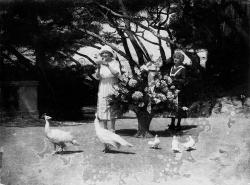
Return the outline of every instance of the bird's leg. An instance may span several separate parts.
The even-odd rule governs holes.
[[[54,145],[54,152],[51,154],[53,155],[57,153],[57,144],[56,143],[52,144]]]
[[[61,152],[63,152],[65,147],[66,147],[65,143],[62,143],[60,144],[61,148]]]
[[[159,149],[159,146],[157,145],[152,148],[156,149]]]
[[[103,127],[104,129],[108,129],[107,122],[105,119],[103,122]]]
[[[110,150],[109,146],[107,145],[109,144],[104,144],[104,148],[105,147],[103,151],[105,153],[109,152]]]

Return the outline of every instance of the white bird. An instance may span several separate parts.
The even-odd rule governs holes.
[[[172,149],[175,153],[180,152],[181,152],[180,145],[180,144],[177,137],[175,136],[173,136],[172,143]]]
[[[46,115],[44,115],[45,123],[45,134],[47,138],[48,138],[50,142],[54,144],[54,148],[56,151],[56,146],[60,146],[62,152],[65,147],[66,147],[66,143],[70,143],[74,145],[79,146],[78,142],[75,139],[71,134],[70,132],[65,131],[57,129],[52,129],[51,130],[50,125],[48,120],[52,118],[51,117]]]
[[[195,144],[195,140],[191,137],[193,136],[188,136],[188,141],[184,143],[182,143],[183,147],[187,150],[192,149],[194,149]]]
[[[105,152],[105,153],[109,151],[109,147],[110,145],[116,148],[120,148],[120,146],[127,146],[132,147],[133,145],[128,142],[118,135],[108,130],[101,127],[99,121],[96,114],[96,117],[94,121],[94,123],[96,134],[100,141],[104,144],[105,148],[103,151]]]
[[[148,141],[148,144],[152,147],[150,148],[158,149],[159,148],[160,140],[158,137],[158,135],[155,135],[154,141]]]

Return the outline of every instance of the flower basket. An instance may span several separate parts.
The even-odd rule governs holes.
[[[127,73],[122,74],[117,85],[114,86],[114,94],[108,97],[110,104],[116,112],[117,115],[121,115],[131,110],[135,112],[137,116],[138,122],[138,131],[135,137],[150,137],[149,128],[152,117],[156,114],[161,114],[165,111],[177,112],[178,97],[179,89],[178,91],[172,83],[171,79],[168,75],[163,76],[159,73],[156,74],[151,82],[148,82],[148,72],[143,65],[141,68],[135,68],[135,74],[134,76],[126,74]],[[151,106],[151,111],[149,111],[149,106]]]

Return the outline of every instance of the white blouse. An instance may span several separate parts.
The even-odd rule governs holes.
[[[103,78],[110,78],[115,77],[112,73],[109,68],[111,68],[119,75],[121,74],[120,69],[120,65],[118,61],[114,60],[110,62],[109,63],[109,67],[105,65],[101,65],[100,70],[100,77]]]

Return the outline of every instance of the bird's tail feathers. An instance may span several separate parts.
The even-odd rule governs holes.
[[[126,146],[130,147],[134,147],[133,146],[132,144],[127,142]]]
[[[154,145],[154,142],[152,141],[148,141],[149,146],[150,145]]]
[[[114,145],[118,150],[120,148],[121,144],[117,142],[116,141]]]
[[[71,143],[74,145],[79,146],[81,145],[74,139],[74,141],[73,139]]]
[[[123,146],[133,147],[133,145],[125,140],[123,139],[118,142]]]

